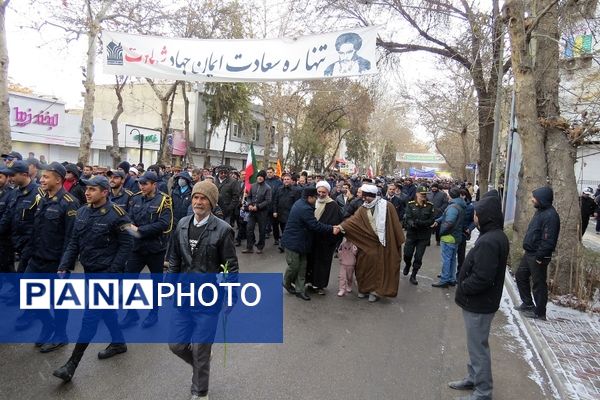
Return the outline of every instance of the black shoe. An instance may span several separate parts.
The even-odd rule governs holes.
[[[528,318],[542,320],[542,321],[546,321],[547,319],[545,315],[537,315],[534,311],[530,310],[528,311],[523,311],[523,315]]]
[[[286,285],[286,283],[284,282],[282,282],[282,285],[285,290],[290,294],[295,295],[296,293],[295,289],[290,285],[292,284]]]
[[[154,326],[158,321],[158,312],[156,311],[151,311],[142,323],[141,327],[144,328],[148,328]]]
[[[308,301],[312,299],[308,296],[308,295],[303,292],[296,292],[296,294],[295,295],[303,300]]]
[[[449,387],[456,390],[470,390],[474,389],[474,383],[469,381],[465,379],[462,379],[464,380],[449,382],[448,385]]]
[[[235,243],[235,247],[240,247],[241,245],[241,241],[236,241]]]
[[[284,249],[282,247],[278,247],[279,253],[284,253]]]
[[[406,264],[403,270],[403,275],[405,276],[409,274],[410,270],[410,265]]]
[[[62,342],[57,342],[51,341],[53,342],[43,344],[40,349],[41,354],[42,353],[48,353],[58,349],[66,345],[68,343]]]
[[[414,285],[418,285],[418,280],[417,282],[416,276],[412,276],[412,274],[409,280],[411,284],[412,283]]]
[[[123,353],[127,352],[127,348],[126,344],[109,344],[105,350],[99,352],[98,355],[98,359],[107,359],[114,356]]]
[[[522,303],[518,306],[514,306],[514,309],[518,311],[531,311],[535,309],[535,306],[533,305],[528,305],[524,303]]]
[[[70,359],[68,360],[66,364],[59,368],[54,371],[53,374],[56,377],[61,379],[65,382],[70,382],[74,374],[78,364]]]
[[[120,323],[119,321],[119,328],[124,329],[128,328],[134,325],[138,322],[139,318],[139,316],[136,311],[135,313],[132,312],[128,312],[124,318]]]
[[[455,285],[456,287],[457,283],[456,281],[451,281],[453,282],[449,282],[449,285],[454,287]]]
[[[274,240],[274,243],[273,244],[277,246],[279,245],[279,241],[278,240]]]
[[[449,283],[445,282],[439,282],[435,283],[432,283],[431,287],[442,288],[447,288],[451,285]]]

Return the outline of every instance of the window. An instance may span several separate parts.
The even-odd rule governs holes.
[[[229,134],[231,138],[235,138],[240,139],[242,138],[242,133],[241,129],[239,125],[235,123],[231,123],[230,126],[230,130]]]
[[[255,121],[252,132],[252,141],[257,142],[260,140],[260,123]]]

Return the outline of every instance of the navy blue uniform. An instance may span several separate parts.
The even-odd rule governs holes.
[[[14,272],[14,252],[12,249],[12,244],[8,234],[0,235],[0,273]],[[4,187],[0,189],[0,220],[1,220],[11,200],[11,198],[14,194],[14,190],[7,183]]]
[[[123,272],[133,245],[133,237],[126,229],[130,226],[131,220],[122,208],[109,201],[103,207],[95,208],[89,205],[82,207],[77,211],[74,224],[72,237],[60,262],[59,270],[73,270],[78,256],[85,272]]]
[[[109,191],[109,200],[120,207],[126,212],[129,212],[129,203],[131,198],[134,194],[133,192],[123,187],[122,187],[116,196],[112,191]]]
[[[173,213],[171,196],[157,190],[153,197],[146,197],[141,192],[131,197],[129,212],[132,222],[138,229],[133,248],[126,267],[126,273],[140,273],[146,265],[152,274],[162,274],[169,237],[173,226]],[[137,312],[130,310],[125,318],[137,318]],[[154,313],[158,310],[157,302],[155,301]],[[158,281],[158,277],[153,280]]]
[[[30,255],[25,271],[27,273],[56,273],[61,259],[70,237],[79,203],[69,192],[62,188],[52,198],[46,193],[37,199],[38,204],[35,214],[32,235],[26,246],[24,253]],[[49,343],[62,343],[67,342],[66,326],[68,318],[68,310],[62,310],[54,309],[54,319],[49,310],[36,310],[32,313],[43,322],[45,329],[49,329],[52,323],[54,326],[54,336]]]
[[[112,273],[123,272],[133,245],[133,238],[127,230],[130,225],[130,220],[123,208],[109,201],[104,206],[95,208],[88,204],[77,211],[76,219],[73,230],[73,235],[62,258],[59,269],[65,271],[73,269],[78,256],[81,263],[86,273]],[[118,325],[118,319],[116,310],[94,310],[86,309],[82,321],[82,325],[72,358],[80,360],[97,330],[99,322],[103,320],[111,335],[113,343],[124,343],[125,339]]]
[[[38,184],[32,181],[30,184],[23,188],[16,188],[13,194],[0,221],[0,235],[10,235],[14,251],[20,253],[21,258],[17,272],[24,272],[28,262],[30,255],[25,252],[26,246],[31,239],[35,213],[39,202],[44,195],[44,191],[40,188]]]
[[[47,194],[40,198],[34,218],[34,227],[31,240],[27,244],[25,252],[31,255],[26,271],[27,272],[56,273],[60,260],[66,248],[71,235],[72,230],[79,203],[73,196],[61,188],[55,195],[51,197]]]

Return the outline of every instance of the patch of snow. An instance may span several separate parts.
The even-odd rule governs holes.
[[[517,311],[513,309],[513,303],[509,295],[504,290],[499,309],[504,314],[507,319],[507,323],[503,328],[509,335],[513,337],[518,345],[518,354],[520,354],[530,367],[531,371],[528,376],[533,381],[537,384],[545,395],[548,396],[547,389],[550,388],[550,395],[555,399],[560,399],[559,393],[551,379],[549,379],[549,373],[544,364],[540,355],[535,348],[532,339],[526,330],[521,327],[523,326],[521,317]],[[540,365],[543,371],[538,370]]]

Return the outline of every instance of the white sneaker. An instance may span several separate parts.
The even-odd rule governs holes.
[[[344,293],[346,293],[344,289],[342,289],[338,291],[337,296],[342,297],[346,294]]]
[[[357,297],[363,299],[361,298],[366,298],[367,296],[368,295],[360,292],[358,292]]]
[[[209,399],[208,394],[204,396],[197,395],[193,394],[190,399],[191,400],[207,400]]]
[[[379,297],[376,295],[371,293],[370,295],[369,293],[369,296],[368,301],[371,302],[375,302],[379,300]]]

